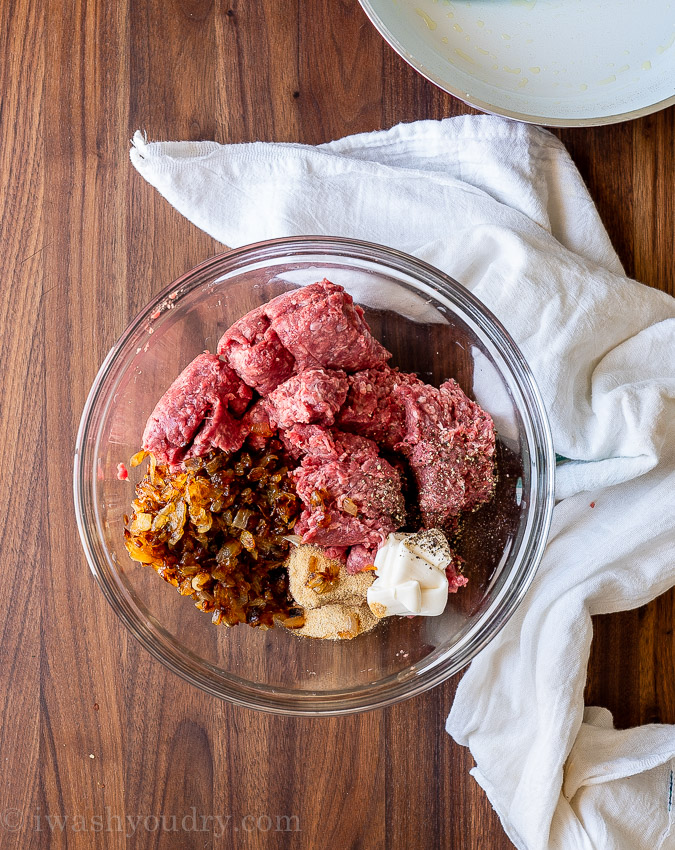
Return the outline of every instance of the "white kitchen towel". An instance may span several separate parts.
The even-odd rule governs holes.
[[[470,747],[476,761],[475,777],[485,789],[515,845],[522,849],[647,850],[675,847],[675,727],[658,725],[617,732],[604,710],[583,708],[583,693],[592,629],[590,615],[640,606],[675,583],[675,299],[626,278],[580,175],[560,142],[547,131],[486,115],[402,125],[317,146],[258,143],[225,146],[210,142],[150,142],[138,131],[130,155],[135,168],[181,213],[228,247],[289,235],[335,235],[378,242],[409,252],[435,265],[464,284],[498,316],[519,345],[534,372],[549,415],[559,463],[552,534],[542,564],[526,600],[496,639],[476,658],[461,681],[447,726],[454,739]]]

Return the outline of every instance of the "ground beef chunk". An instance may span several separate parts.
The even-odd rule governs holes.
[[[323,457],[330,460],[334,453],[333,439],[329,430],[316,424],[296,424],[291,428],[280,432],[280,437],[286,450],[295,460],[306,454],[311,454],[316,457]]]
[[[372,335],[363,317],[363,310],[353,303],[352,297],[340,286],[324,280],[287,293],[272,300],[265,307],[265,313],[285,348],[293,354],[297,363],[296,371],[319,366],[349,371],[356,371],[369,368],[386,361],[391,355]]]
[[[448,581],[448,593],[456,593],[458,589],[468,584],[468,578],[461,574],[457,573],[452,563],[451,563],[445,570]]]
[[[349,550],[346,561],[346,569],[351,574],[359,572],[368,567],[374,565],[375,558],[379,545],[368,547],[360,544],[352,546]]]
[[[266,402],[264,399],[259,399],[250,407],[241,420],[241,426],[249,445],[257,451],[263,451],[269,441],[275,435],[276,430],[269,419]]]
[[[474,508],[488,500],[492,495],[494,488],[495,429],[491,418],[482,408],[468,398],[454,380],[449,380],[438,389],[425,384],[401,385],[394,392],[406,407],[406,435],[396,449],[407,458],[417,483],[422,520],[426,527],[450,527],[461,511]]]
[[[266,305],[248,313],[232,325],[221,338],[218,345],[218,352],[246,384],[265,396],[290,377],[295,372],[295,360],[292,354],[283,346],[265,313]]]
[[[158,461],[175,465],[190,457],[203,455],[213,447],[226,451],[235,451],[240,448],[245,437],[238,419],[244,412],[252,397],[251,391],[230,368],[215,355],[205,352],[193,360],[183,371],[161,398],[147,422],[142,441],[143,448],[153,453]]]
[[[314,424],[296,424],[291,428],[280,432],[280,436],[288,453],[295,459],[310,455],[314,458],[328,461],[334,458],[338,449],[342,451],[351,451],[357,454],[364,451],[370,452],[372,441],[359,436]]]
[[[345,403],[341,409],[337,420],[338,428],[370,438],[386,449],[393,450],[395,446],[403,440],[406,434],[406,415],[404,402],[394,391],[400,384],[413,385],[423,383],[414,375],[400,372],[385,365],[358,372],[349,376],[349,391]]]
[[[323,547],[323,551],[326,557],[330,559],[339,561],[345,565],[347,561],[347,555],[350,550],[349,547]]]
[[[405,510],[399,472],[379,455],[377,445],[370,440],[354,435],[310,425],[292,428],[295,449],[305,452],[300,465],[293,474],[297,492],[303,503],[303,510],[294,528],[304,542],[329,547],[343,547],[359,545],[370,551],[376,551],[389,533],[402,525],[405,517]],[[347,555],[347,564],[349,569],[351,560]]]
[[[309,368],[321,367],[351,371],[367,369],[385,362],[391,355],[371,334],[361,309],[341,286],[324,280],[279,296],[247,314],[232,325],[219,340],[218,352],[245,383],[265,396],[294,374]]]
[[[318,369],[307,369],[278,386],[267,398],[267,408],[271,421],[279,428],[290,428],[297,423],[316,423],[329,426],[334,423],[336,414],[345,401],[349,385],[346,374],[341,370]]]

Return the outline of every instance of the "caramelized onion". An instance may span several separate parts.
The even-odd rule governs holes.
[[[248,522],[250,518],[254,513],[254,511],[249,509],[241,509],[237,511],[237,512],[232,522],[233,526],[240,529],[245,530],[247,529]]]
[[[198,608],[211,614],[212,622],[229,626],[243,623],[264,628],[272,628],[276,616],[285,624],[290,620],[300,626],[304,621],[302,613],[289,595],[287,573],[283,566],[291,544],[292,530],[301,507],[288,474],[289,462],[279,441],[271,440],[262,453],[249,450],[232,453],[213,451],[173,471],[150,455],[146,473],[136,487],[132,517],[125,519],[125,544],[130,557],[137,562],[151,566],[183,595],[191,596]]]
[[[358,515],[358,508],[356,504],[353,500],[346,496],[342,501],[342,510],[350,515],[354,517]]]
[[[130,466],[135,468],[144,460],[148,453],[144,449],[134,454],[130,461]]]

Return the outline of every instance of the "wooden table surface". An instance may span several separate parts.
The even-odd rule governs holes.
[[[266,716],[218,702],[168,673],[129,637],[96,587],[81,550],[72,507],[71,474],[74,439],[85,397],[103,357],[131,318],[162,286],[222,247],[177,214],[128,164],[129,138],[140,127],[153,139],[275,140],[314,143],[419,118],[439,118],[471,111],[417,76],[383,42],[352,0],[9,0],[0,5],[0,171],[3,204],[0,214],[0,473],[8,496],[0,508],[0,554],[4,584],[1,652],[2,687],[0,848],[356,848],[492,848],[511,847],[483,792],[468,775],[473,759],[442,731],[459,678],[405,704],[355,717],[310,720]],[[675,109],[628,124],[560,133],[585,178],[628,273],[653,286],[674,293]],[[636,611],[596,619],[587,698],[612,710],[619,726],[675,720],[673,592]],[[177,815],[177,832],[161,831],[154,817]],[[289,831],[276,831],[276,816],[297,816]],[[200,816],[223,816],[223,827]]]

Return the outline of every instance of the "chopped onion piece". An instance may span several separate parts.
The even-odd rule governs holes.
[[[246,531],[242,531],[240,539],[242,544],[247,551],[252,554],[256,554],[256,542],[254,536],[250,532]]]
[[[138,513],[136,516],[131,525],[130,529],[133,534],[149,531],[152,525],[152,516],[148,513]]]
[[[348,514],[354,517],[358,515],[358,508],[356,504],[353,500],[346,496],[342,501],[342,510]]]
[[[295,534],[291,534],[289,535],[285,535],[281,538],[291,543],[292,545],[296,546],[301,545],[302,539],[299,535]]]
[[[301,628],[305,623],[305,616],[303,615],[296,616],[290,617],[282,621],[282,623],[285,627],[290,629]]]
[[[145,458],[149,454],[145,450],[141,450],[133,455],[131,459],[130,458],[130,463],[131,467],[137,467]]]
[[[254,512],[248,509],[239,509],[236,514],[233,520],[232,525],[245,531],[247,527],[248,521]]]

